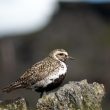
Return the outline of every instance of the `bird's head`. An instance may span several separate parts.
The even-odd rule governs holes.
[[[57,60],[65,62],[63,61],[66,61],[68,59],[75,59],[69,56],[67,51],[63,49],[56,49],[54,50],[51,52],[50,52],[49,56]]]

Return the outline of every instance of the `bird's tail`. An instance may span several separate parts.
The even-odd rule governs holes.
[[[6,87],[2,89],[2,92],[4,92],[8,93],[14,90],[22,87],[22,86],[19,82],[15,82]]]

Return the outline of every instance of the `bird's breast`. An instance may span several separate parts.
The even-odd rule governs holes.
[[[45,88],[49,86],[49,88],[53,86],[53,87],[58,85],[61,84],[65,77],[67,71],[67,67],[65,63],[61,62],[60,63],[61,65],[56,69],[48,76],[42,80],[38,82],[34,85],[33,84],[34,89],[37,88],[35,89],[40,88]]]

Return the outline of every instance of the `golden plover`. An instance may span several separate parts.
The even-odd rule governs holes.
[[[7,87],[3,89],[3,92],[10,92],[16,89],[21,88],[29,88],[35,91],[43,92],[44,91],[48,91],[53,89],[57,87],[61,84],[65,77],[67,71],[67,67],[65,63],[66,60],[69,59],[74,59],[68,55],[67,51],[66,51],[63,49],[56,49],[49,53],[49,56],[44,59],[43,60],[36,63],[30,68],[26,71],[24,73],[19,79],[12,83]]]

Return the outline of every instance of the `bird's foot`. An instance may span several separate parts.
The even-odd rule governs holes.
[[[46,96],[47,95],[46,91],[42,91],[44,92],[41,92],[40,97],[41,98]]]

